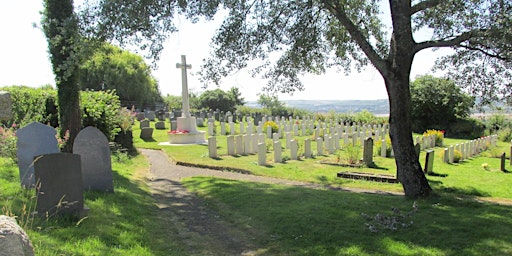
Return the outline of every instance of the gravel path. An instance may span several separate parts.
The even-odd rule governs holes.
[[[323,185],[274,178],[214,170],[182,166],[172,163],[164,152],[159,150],[139,149],[142,154],[147,157],[151,165],[148,183],[161,211],[161,218],[171,221],[177,225],[178,235],[191,255],[256,255],[263,250],[253,243],[254,239],[247,230],[243,230],[222,220],[199,199],[182,185],[181,180],[186,177],[199,176],[205,176],[246,181],[305,187],[317,189],[326,189]],[[337,187],[326,187],[328,189],[350,191],[362,193],[374,193],[391,194],[387,192],[359,189],[348,189]]]

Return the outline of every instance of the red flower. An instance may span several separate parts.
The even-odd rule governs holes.
[[[187,134],[190,132],[187,130],[172,130],[167,132],[169,133],[167,134]]]

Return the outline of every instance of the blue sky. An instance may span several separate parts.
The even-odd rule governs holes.
[[[38,28],[34,28],[32,24],[41,22],[40,12],[43,8],[42,0],[18,0],[14,1],[0,1],[0,34],[5,35],[0,42],[0,86],[9,85],[24,85],[36,87],[46,84],[54,84],[54,77],[51,70],[51,65],[48,57],[46,40],[42,31]],[[221,20],[214,20],[216,22],[192,24],[184,19],[179,19],[175,22],[180,31],[172,35],[166,43],[160,60],[157,64],[159,69],[153,71],[153,75],[158,79],[161,94],[181,95],[181,79],[180,70],[175,68],[182,54],[187,55],[187,63],[192,65],[192,73],[197,72],[202,60],[208,56],[210,39]],[[305,75],[302,80],[305,85],[305,91],[292,94],[279,94],[279,99],[283,100],[292,99],[332,100],[365,99],[387,99],[383,80],[375,69],[369,67],[361,73],[353,73],[347,76],[342,72],[333,69],[322,75]],[[246,100],[257,100],[257,95],[266,81],[252,77],[243,70],[223,80],[220,89],[227,90],[232,87],[238,87]],[[428,73],[439,53],[433,53],[429,50],[417,53],[413,66],[411,77]],[[189,90],[200,94],[203,90],[196,76],[188,74]],[[214,89],[217,87],[210,87],[206,89]]]

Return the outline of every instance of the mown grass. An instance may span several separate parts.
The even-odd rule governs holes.
[[[183,255],[180,245],[173,241],[177,240],[171,237],[173,227],[161,228],[169,224],[156,216],[158,209],[142,178],[149,167],[143,156],[138,156],[132,159],[123,156],[121,162],[113,160],[114,186],[115,193],[108,193],[88,192],[84,194],[86,206],[90,208],[88,216],[82,220],[70,219],[43,219],[30,216],[30,207],[35,205],[34,190],[24,190],[20,188],[17,166],[8,159],[0,158],[0,182],[2,186],[0,197],[0,204],[2,208],[2,214],[17,216],[21,226],[27,230],[37,255],[179,255]]]
[[[185,185],[206,200],[209,206],[215,209],[222,217],[253,233],[260,246],[259,250],[264,251],[266,255],[510,255],[512,251],[512,238],[508,235],[512,230],[511,207],[457,199],[451,196],[435,196],[425,200],[413,201],[400,196],[355,193],[325,190],[319,190],[203,177],[185,179]],[[379,215],[392,218],[398,216],[391,208],[395,208],[405,215],[412,211],[412,207],[416,202],[418,209],[411,217],[396,218],[398,223],[411,225],[405,228],[399,225],[397,230],[388,229],[384,221],[369,220],[362,217],[362,213],[372,217]],[[373,233],[367,226],[374,226]]]
[[[417,200],[418,211],[409,217],[399,218],[392,206],[402,215],[410,212],[415,202],[404,197],[379,194],[366,194],[234,181],[203,177],[195,177],[184,180],[186,187],[206,200],[208,206],[217,212],[220,219],[233,223],[253,237],[258,251],[265,255],[503,255],[512,254],[512,218],[512,206],[472,200],[483,196],[487,201],[510,203],[512,198],[512,174],[499,171],[500,160],[491,156],[510,151],[508,143],[498,143],[499,147],[480,156],[455,164],[442,163],[441,148],[436,148],[434,174],[427,177],[436,194],[426,199]],[[145,157],[139,156],[132,159],[121,158],[113,162],[115,193],[85,193],[85,204],[90,208],[89,217],[81,220],[64,219],[48,220],[33,218],[28,214],[34,202],[33,191],[20,189],[17,166],[8,159],[0,158],[0,204],[2,213],[18,216],[20,223],[28,232],[38,255],[187,255],[177,230],[180,224],[161,218],[143,178],[149,167]],[[209,159],[206,145],[160,146],[159,142],[167,141],[166,130],[155,130],[152,142],[139,140],[138,122],[134,127],[134,139],[136,147],[162,149],[175,161],[216,167],[242,169],[254,174],[319,183],[331,186],[357,187],[389,191],[402,191],[401,185],[336,178],[338,171],[356,171],[395,175],[394,159],[375,157],[375,163],[381,169],[367,168],[352,168],[323,164],[319,161],[337,162],[337,155],[324,155],[313,158],[276,164],[272,162],[272,153],[267,156],[267,166],[259,166],[255,155],[227,157],[225,136],[218,136],[219,159]],[[411,226],[390,231],[384,220],[391,219]],[[445,144],[456,144],[461,140],[446,139]],[[362,213],[377,219],[370,220],[363,217]],[[424,162],[425,156],[422,152],[420,162]]]
[[[394,159],[374,156],[374,161],[377,168],[354,168],[327,164],[323,162],[331,162],[336,163],[340,157],[344,158],[344,152],[340,151],[332,155],[317,155],[313,158],[297,160],[289,160],[282,163],[273,163],[273,152],[267,153],[267,166],[258,166],[257,161],[257,155],[227,156],[227,136],[217,136],[218,159],[208,158],[208,145],[163,146],[158,143],[167,141],[167,130],[155,130],[153,135],[154,141],[144,141],[139,138],[140,130],[137,123],[134,127],[134,142],[137,147],[159,149],[164,150],[172,160],[179,162],[227,169],[234,168],[244,170],[255,175],[274,177],[317,183],[332,186],[338,186],[400,192],[404,190],[400,184],[394,184],[337,178],[336,173],[344,171],[369,173],[383,175],[396,175],[396,169]],[[439,193],[448,192],[452,194],[495,198],[512,200],[512,188],[505,184],[512,184],[512,174],[500,172],[500,159],[495,157],[503,152],[510,153],[510,146],[506,143],[498,142],[498,147],[483,153],[477,157],[471,158],[455,164],[447,164],[442,161],[444,147],[435,147],[434,171],[435,175],[426,176],[434,190]],[[454,145],[465,141],[465,140],[445,138],[445,145]],[[423,150],[418,157],[423,167],[425,160],[425,154]],[[289,157],[290,151],[283,148],[283,158]],[[302,145],[306,136],[295,137]],[[316,142],[312,141],[312,149],[316,154]],[[481,168],[484,163],[488,164],[488,171]],[[206,131],[205,127],[198,129]],[[267,145],[271,144],[267,138]],[[413,134],[414,137],[420,134]]]

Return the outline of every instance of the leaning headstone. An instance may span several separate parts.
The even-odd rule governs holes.
[[[12,119],[12,101],[10,95],[10,93],[5,91],[0,91],[0,120],[8,120]]]
[[[368,138],[364,140],[363,157],[363,162],[366,166],[370,167],[374,165],[373,162],[373,140],[372,138]]]
[[[35,183],[33,161],[34,161],[34,157],[45,154],[57,153],[60,152],[58,146],[56,136],[56,132],[54,128],[37,122],[33,122],[28,125],[18,130],[16,135],[18,139],[17,142],[17,154],[21,185],[24,187],[33,187]]]
[[[9,217],[4,215],[0,215],[0,256],[22,255],[25,256],[33,256],[34,252],[33,247],[28,236],[24,230],[19,226],[14,217]]]
[[[95,127],[89,126],[78,133],[73,145],[73,153],[81,156],[81,164],[83,187],[85,190],[89,190],[105,192],[113,192],[113,177],[111,163],[111,154],[108,140],[104,134]]]
[[[146,119],[141,121],[140,122],[140,129],[146,128],[150,127],[150,121]]]
[[[163,121],[159,121],[155,123],[155,129],[162,130],[166,129],[165,124],[165,122]]]
[[[434,154],[434,150],[426,150],[426,157],[425,164],[424,173],[429,174],[433,173]]]
[[[81,218],[86,216],[87,212],[84,208],[84,203],[82,181],[81,163],[80,156],[76,154],[64,153],[55,153],[53,154],[48,154],[37,157],[34,163],[35,177],[37,181],[37,197],[36,209],[39,216],[46,217],[52,217],[56,215],[72,215]]]
[[[152,139],[153,129],[154,128],[146,127],[141,129],[140,138],[144,140],[148,140]]]

